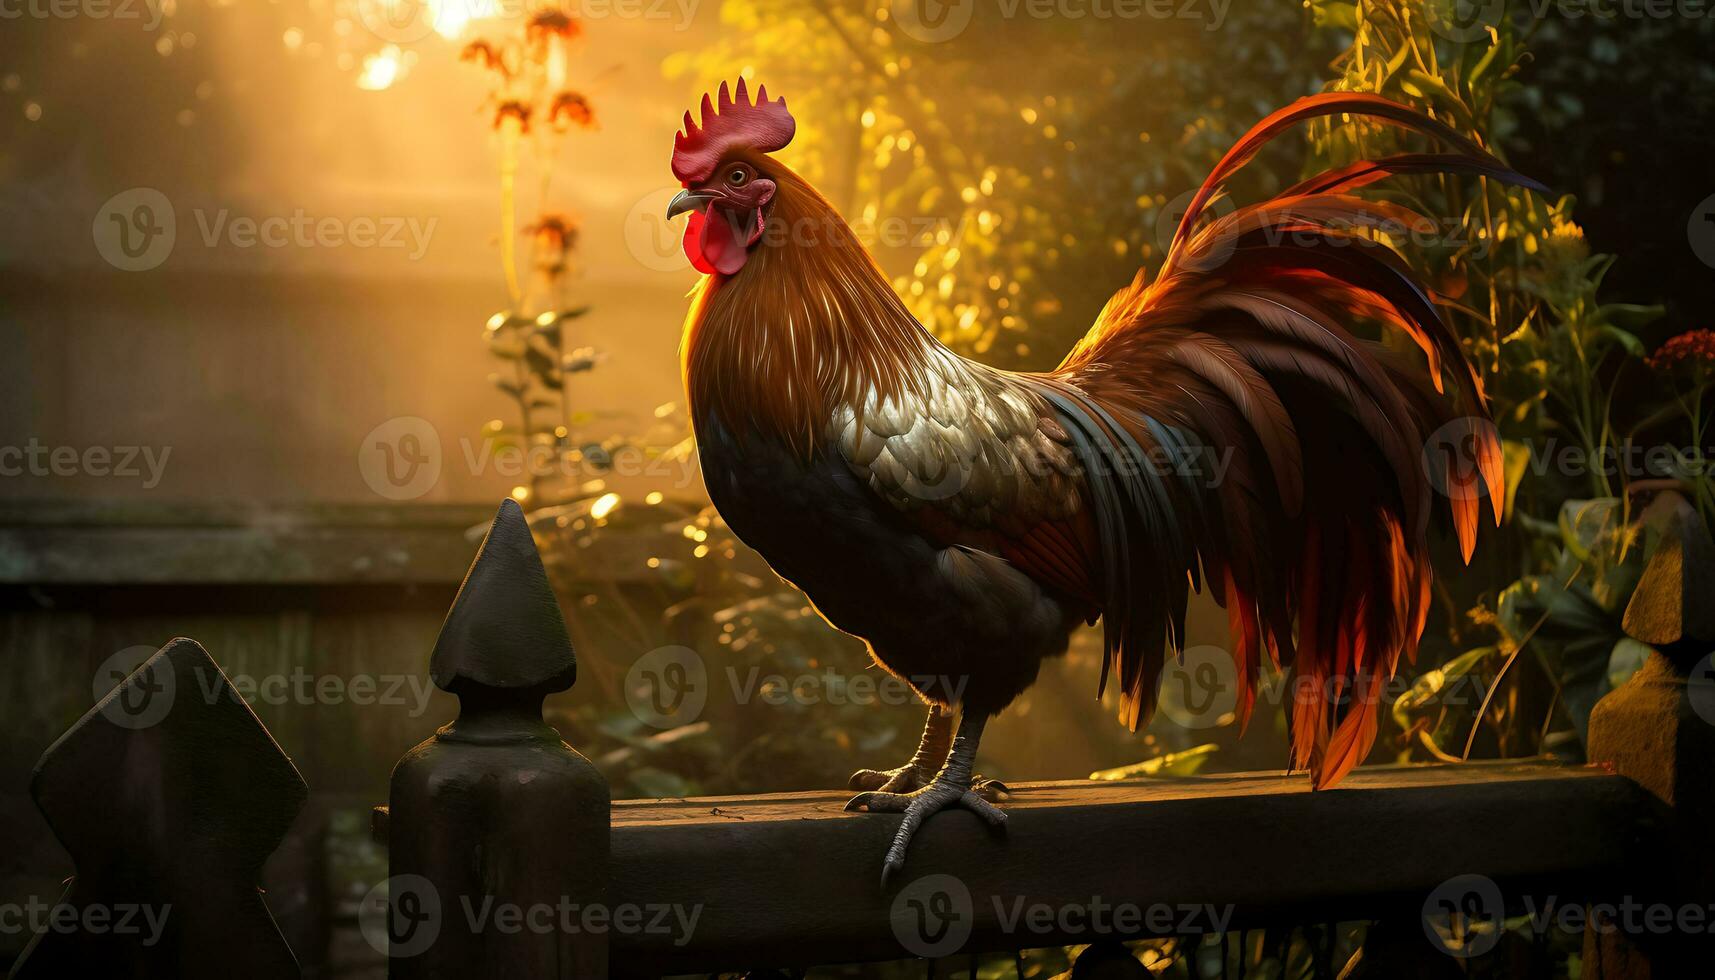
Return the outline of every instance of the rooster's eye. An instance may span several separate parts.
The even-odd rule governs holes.
[[[733,186],[741,186],[748,182],[751,175],[747,168],[741,166],[735,167],[727,174],[726,182]]]

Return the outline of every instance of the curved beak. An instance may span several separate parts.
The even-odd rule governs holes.
[[[682,190],[671,199],[666,211],[666,218],[670,219],[680,214],[688,211],[699,210],[715,199],[715,194]]]

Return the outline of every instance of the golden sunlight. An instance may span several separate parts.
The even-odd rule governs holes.
[[[389,88],[403,75],[404,59],[401,49],[396,45],[388,45],[381,50],[365,58],[362,71],[357,80],[358,88],[370,91],[380,91]]]

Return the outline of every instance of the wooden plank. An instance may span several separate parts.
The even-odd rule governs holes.
[[[484,526],[493,509],[489,504],[389,503],[275,503],[252,501],[162,501],[116,498],[95,500],[61,499],[0,500],[0,526],[23,525],[85,527],[150,526],[283,526],[296,525],[404,528],[424,527],[461,528]]]
[[[0,585],[243,585],[458,584],[462,579],[472,550],[492,513],[492,505],[411,504],[273,505],[250,503],[199,504],[139,502],[32,501],[0,503]],[[652,581],[647,561],[659,549],[659,535],[615,533],[601,535],[576,555],[576,566],[600,581]],[[559,576],[574,581],[575,569],[558,568]]]
[[[489,508],[458,505],[335,505],[273,506],[253,504],[202,505],[139,503],[115,504],[64,501],[0,504],[0,583],[39,585],[75,584],[118,585],[187,583],[230,584],[455,583],[462,578],[471,546],[464,531],[483,522]]]
[[[351,582],[458,582],[471,559],[465,530],[483,521],[485,506],[419,505],[272,506],[252,505],[104,505],[55,501],[0,505],[0,584],[53,585],[247,584],[347,584]]]
[[[1376,917],[1391,912],[1417,917],[1430,890],[1457,874],[1483,874],[1505,885],[1553,883],[1563,897],[1603,888],[1645,844],[1660,808],[1630,781],[1601,771],[1532,761],[1360,769],[1335,789],[1312,794],[1304,777],[1252,774],[1122,783],[1058,782],[1020,785],[1009,802],[1006,836],[993,835],[967,812],[934,816],[917,835],[902,879],[883,892],[879,880],[880,862],[899,817],[843,812],[846,793],[832,791],[684,800],[615,802],[613,809],[613,902],[699,910],[693,933],[638,932],[614,935],[615,966],[655,974],[899,958],[911,955],[893,924],[918,912],[898,896],[929,875],[949,875],[970,898],[968,951],[1091,942],[1088,927],[1059,921],[1040,929],[1006,925],[1018,908],[1088,909],[1092,904],[1166,910],[1172,923],[1206,929],[1214,914],[1231,915],[1228,924]],[[1123,933],[1131,937],[1164,931],[1144,927]]]

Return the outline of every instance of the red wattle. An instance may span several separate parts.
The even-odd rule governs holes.
[[[683,250],[693,266],[700,272],[706,274],[713,274],[716,270],[703,254],[701,247],[702,229],[705,219],[704,212],[695,211],[690,214],[682,241]]]
[[[733,275],[741,269],[748,257],[749,241],[741,239],[740,230],[735,223],[739,216],[727,211],[716,212],[711,206],[702,225],[699,246],[701,254],[715,270],[725,275]]]

